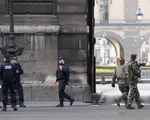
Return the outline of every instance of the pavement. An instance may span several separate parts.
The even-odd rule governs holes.
[[[27,108],[43,107],[56,107],[54,106],[58,105],[59,102],[55,101],[36,101],[34,102],[27,102],[23,103],[27,106]],[[76,103],[76,100],[73,105],[73,106],[77,106],[75,107],[80,106],[89,106],[93,104],[89,103],[78,102],[78,100]],[[69,104],[70,106],[70,102],[64,102],[64,106],[66,107],[70,107]],[[0,106],[2,106],[2,103],[0,103]],[[10,106],[11,105],[8,105],[8,109]]]
[[[61,120],[98,120],[96,119],[103,120],[149,120],[150,116],[149,112],[150,108],[150,106],[146,105],[143,109],[127,110],[124,106],[118,107],[115,105],[104,105],[94,106],[90,104],[88,104],[77,102],[71,107],[68,107],[68,103],[66,103],[67,106],[63,108],[58,108],[54,107],[54,106],[56,102],[36,102],[28,103],[27,101],[26,105],[29,107],[25,108],[19,108],[17,112],[15,112],[11,109],[13,108],[8,108],[8,111],[6,112],[1,112],[0,110],[0,120]],[[38,106],[40,107],[33,107],[35,106],[39,105]],[[48,104],[46,107],[45,104]]]

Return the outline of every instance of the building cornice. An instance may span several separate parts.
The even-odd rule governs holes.
[[[24,25],[26,26],[22,25],[15,25],[14,28],[15,33],[59,33],[60,31],[60,26],[55,25],[47,26],[30,26]],[[9,33],[9,26],[7,25],[1,25],[0,28],[0,33]]]

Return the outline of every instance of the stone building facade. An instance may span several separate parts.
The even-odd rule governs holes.
[[[149,23],[150,18],[149,11],[150,1],[148,0],[100,0],[95,0],[95,21],[96,25],[95,30],[95,37],[102,36],[104,32],[108,34],[107,35],[106,38],[112,42],[117,50],[117,58],[121,57],[125,57],[127,61],[128,59],[129,61],[130,54],[134,53],[138,54],[138,57],[140,54],[139,60],[142,56],[142,52],[143,51],[139,52],[141,50],[141,46],[143,42],[148,40],[150,36],[150,21]],[[138,9],[139,8],[140,8],[144,15],[142,21],[139,22],[136,17],[136,13]],[[143,35],[143,38],[141,38],[141,35]]]
[[[57,88],[50,87],[50,85],[55,79],[55,72],[57,68],[58,62],[58,57],[63,56],[66,60],[70,67],[71,75],[70,83],[72,87],[68,87],[70,94],[77,93],[72,95],[78,100],[83,100],[83,96],[85,91],[85,86],[87,86],[87,41],[88,37],[87,26],[87,0],[13,0],[14,14],[14,22],[15,26],[16,42],[18,46],[22,46],[25,48],[23,54],[20,56],[18,58],[25,72],[22,77],[22,81],[25,87],[25,96],[26,100],[53,100],[57,99]],[[1,47],[6,45],[7,43],[9,32],[9,24],[8,5],[5,0],[0,0],[0,42]]]

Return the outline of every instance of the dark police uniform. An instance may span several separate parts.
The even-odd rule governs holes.
[[[69,70],[69,68],[67,64],[59,64],[58,68],[56,72],[56,79],[57,77],[56,81],[59,82],[59,96],[60,104],[56,106],[59,107],[63,107],[64,106],[63,101],[64,103],[64,98],[68,99],[70,102],[70,106],[73,104],[74,100],[74,99],[69,96],[69,95],[65,93],[65,88],[68,83],[69,79],[69,73],[70,75]],[[59,69],[59,66],[62,66],[62,70]],[[61,56],[59,59],[60,61],[61,59],[64,60]]]
[[[16,102],[16,96],[15,91],[14,80],[18,81],[16,80],[18,80],[17,70],[15,66],[9,62],[9,56],[5,56],[3,57],[7,60],[0,66],[0,75],[3,82],[2,86],[3,100],[2,99],[3,105],[3,111],[7,111],[8,94],[8,90],[10,90],[11,94],[11,101],[13,105],[14,111],[17,111]]]
[[[15,88],[18,92],[19,93],[19,97],[20,107],[26,107],[24,104],[24,98],[23,89],[22,85],[20,81],[21,81],[20,76],[20,75],[24,73],[24,71],[22,69],[20,64],[18,63],[16,63],[14,64],[17,70],[18,77],[18,81],[16,82],[15,80],[14,84],[15,82]],[[14,57],[11,57],[10,60],[18,60]]]

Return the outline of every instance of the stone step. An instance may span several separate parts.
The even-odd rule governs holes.
[[[24,95],[25,101],[58,101],[59,96],[58,95],[58,87],[56,86],[57,87],[52,87],[52,84],[46,84],[48,85],[40,84],[41,85],[33,84],[23,84],[24,91]],[[90,91],[90,87],[88,85],[84,84],[85,85],[81,84],[83,85],[73,85],[67,86],[65,91],[72,97],[77,101],[91,101],[91,95],[89,91]],[[2,100],[1,97],[2,99],[1,89],[0,87],[0,100]]]

